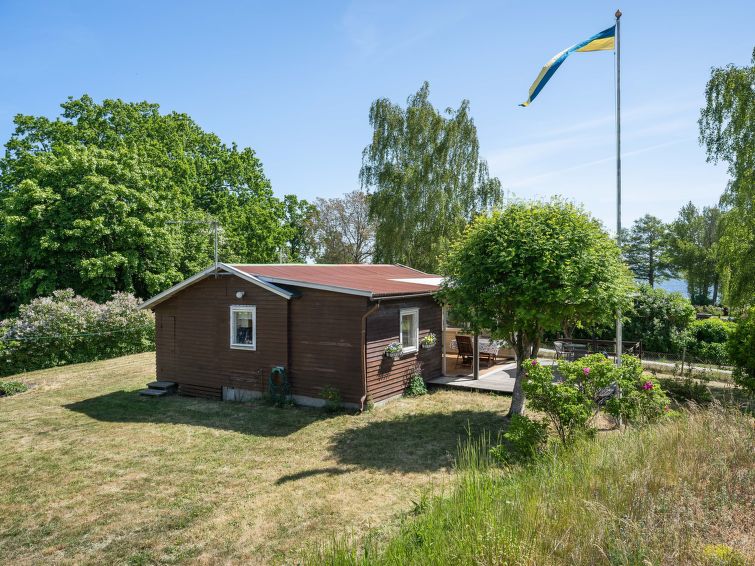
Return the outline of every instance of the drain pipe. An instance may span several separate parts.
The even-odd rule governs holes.
[[[380,306],[380,301],[378,300],[375,305],[364,314],[361,319],[361,337],[362,359],[363,394],[360,400],[360,412],[364,411],[365,402],[367,397],[367,361],[366,338],[366,330],[367,318],[378,310]]]

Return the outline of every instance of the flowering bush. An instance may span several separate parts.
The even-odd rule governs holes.
[[[587,424],[592,415],[591,405],[587,401],[587,397],[577,384],[566,379],[561,382],[554,382],[552,366],[545,366],[533,360],[526,365],[526,380],[523,385],[529,404],[535,409],[544,413],[549,418],[561,440],[565,444],[571,441],[582,431],[587,430]]]
[[[652,421],[663,415],[670,401],[659,384],[652,376],[643,372],[641,362],[637,357],[626,355],[622,356],[622,364],[619,368],[613,361],[600,354],[593,354],[572,362],[560,363],[557,371],[581,388],[596,412],[600,406],[614,418],[636,423]]]
[[[127,293],[115,293],[111,300],[103,304],[75,295],[71,289],[55,291],[51,296],[36,298],[28,304],[20,307],[18,317],[4,320],[0,324],[0,376],[67,364],[86,362],[154,349],[154,319],[151,312],[138,310],[139,300]]]
[[[555,379],[553,367],[532,363],[527,366],[527,379],[523,386],[532,407],[547,414],[563,443],[568,443],[578,432],[587,430],[590,419],[601,410],[628,423],[643,423],[658,419],[668,410],[669,400],[659,383],[650,375],[643,373],[640,360],[632,356],[623,356],[620,368],[602,354],[594,354],[572,362],[562,362],[556,367],[560,379]]]

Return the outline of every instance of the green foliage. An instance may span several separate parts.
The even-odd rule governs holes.
[[[700,143],[706,147],[708,161],[715,163],[720,160],[727,163],[730,181],[721,201],[726,210],[723,220],[723,229],[718,249],[720,262],[730,273],[728,296],[732,303],[745,306],[752,303],[755,292],[755,239],[755,146],[755,119],[755,49],[753,49],[751,64],[740,67],[732,65],[712,69],[710,79],[706,86],[706,106],[702,109],[699,122],[700,134]]]
[[[716,303],[718,299],[718,290],[720,279],[718,263],[718,242],[721,232],[721,211],[716,207],[705,207],[700,211],[690,202],[682,207],[676,220],[672,222],[669,228],[668,253],[669,260],[675,269],[683,274],[687,282],[688,292],[693,303],[700,304]]]
[[[6,146],[6,154],[0,161],[0,290],[0,313],[64,287],[92,299],[103,302],[115,291],[127,291],[145,298],[206,267],[212,259],[212,235],[206,221],[212,217],[221,224],[220,258],[226,261],[277,261],[281,249],[288,247],[288,255],[298,258],[302,255],[301,224],[308,211],[306,203],[289,196],[284,203],[275,198],[254,151],[225,145],[216,135],[204,131],[185,114],[160,114],[158,104],[105,100],[100,104],[85,96],[62,103],[63,115],[54,120],[43,117],[18,115],[15,119],[16,128]]]
[[[680,379],[672,378],[660,379],[660,381],[664,390],[670,398],[679,403],[686,403],[691,401],[699,405],[709,405],[713,400],[713,396],[709,388],[703,383],[697,380],[689,378]]]
[[[608,414],[628,424],[641,424],[656,421],[668,411],[669,400],[657,380],[649,374],[643,373],[640,359],[627,355],[622,357],[622,366],[617,366],[602,354],[592,354],[576,361],[559,363],[556,370],[561,379],[555,379],[553,367],[541,365],[533,361],[527,365],[527,378],[524,387],[532,408],[547,414],[563,443],[571,442],[581,433],[589,430],[589,421],[601,408]]]
[[[421,372],[421,366],[416,366],[409,376],[407,381],[407,385],[405,391],[405,396],[410,397],[414,397],[424,395],[428,393],[428,390]]]
[[[523,385],[530,405],[535,410],[544,413],[552,423],[562,443],[566,444],[571,442],[587,429],[588,422],[593,415],[592,406],[592,400],[579,386],[579,382],[566,379],[562,382],[554,382],[554,377],[551,367],[539,364],[533,359],[527,366],[527,379]]]
[[[642,340],[644,350],[651,352],[672,352],[681,351],[681,346],[685,338],[685,332],[695,319],[695,310],[690,301],[678,293],[670,293],[660,288],[652,288],[648,285],[641,285],[634,296],[631,310],[627,313],[624,325],[624,336],[626,340]]]
[[[324,408],[328,412],[332,413],[340,411],[342,408],[342,396],[339,389],[330,385],[326,385],[322,388],[320,396],[325,402]]]
[[[692,322],[689,328],[689,332],[692,338],[698,342],[715,343],[725,343],[736,328],[736,324],[732,322],[726,321],[716,318],[710,318],[708,319],[696,320]]]
[[[28,387],[24,383],[16,381],[0,381],[0,397],[13,395],[27,391]]]
[[[0,324],[0,354],[3,362],[0,366],[0,376],[73,363],[79,363],[115,357],[154,349],[154,318],[151,312],[138,309],[139,301],[131,295],[124,293],[115,293],[107,303],[99,304],[77,295],[69,289],[54,292],[51,296],[37,298],[20,308],[18,317],[4,320]]]
[[[529,462],[535,459],[545,448],[548,438],[548,427],[547,423],[521,415],[512,415],[509,424],[502,436],[502,443],[490,448],[490,454],[493,460],[501,464],[513,464]]]
[[[744,317],[740,318],[735,331],[731,334],[727,343],[728,354],[735,366],[733,377],[736,383],[748,390],[750,393],[755,394],[755,307],[751,307]]]
[[[752,419],[738,411],[697,411],[653,425],[600,436],[597,441],[580,441],[565,449],[557,444],[535,463],[501,474],[498,469],[462,468],[454,480],[454,487],[430,498],[418,515],[405,518],[388,538],[383,527],[360,537],[350,536],[322,543],[318,551],[308,553],[302,563],[313,564],[375,566],[380,565],[511,564],[561,566],[603,564],[702,564],[721,565],[727,562],[703,562],[704,557],[736,560],[729,564],[745,564],[751,532],[752,468],[755,464]],[[722,520],[727,526],[726,540],[734,546],[705,550],[704,542],[720,540]],[[479,462],[487,453],[482,456],[465,455],[465,459]],[[743,517],[742,521],[729,521],[729,517]]]
[[[486,161],[480,159],[476,127],[469,113],[469,103],[465,99],[456,111],[448,109],[445,116],[429,103],[429,85],[425,82],[418,92],[408,98],[406,109],[385,99],[375,100],[370,109],[369,120],[373,133],[371,143],[365,148],[360,176],[363,188],[371,192],[369,203],[370,218],[376,223],[374,258],[376,262],[401,263],[429,272],[437,272],[440,257],[447,252],[452,242],[459,238],[468,222],[478,213],[500,203],[503,199],[499,179],[489,177]]]
[[[313,232],[312,236],[313,256],[317,263],[339,264],[344,263],[364,263],[370,260],[373,252],[375,227],[369,216],[368,196],[362,191],[353,191],[340,198],[318,198],[315,205],[316,210],[313,222]]]
[[[525,359],[535,355],[544,332],[561,330],[568,323],[589,325],[608,322],[614,318],[618,307],[627,308],[633,283],[629,271],[621,260],[619,249],[600,224],[579,207],[559,200],[547,202],[512,202],[502,210],[477,217],[453,249],[441,271],[446,275],[439,297],[446,303],[452,305],[457,318],[464,321],[471,331],[489,329],[493,337],[508,340],[516,350],[519,369]],[[519,370],[512,400],[512,413],[521,413],[524,405]]]
[[[647,282],[652,288],[656,281],[668,278],[673,275],[672,266],[668,260],[668,229],[665,223],[658,218],[649,214],[647,214],[641,218],[637,219],[629,230],[623,231],[621,240],[623,257],[637,279]]]

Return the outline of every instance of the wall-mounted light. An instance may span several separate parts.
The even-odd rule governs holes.
[[[237,299],[240,299],[244,297],[245,293],[244,291],[237,291],[235,295]]]

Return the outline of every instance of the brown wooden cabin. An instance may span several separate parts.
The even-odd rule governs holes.
[[[439,278],[401,265],[360,264],[343,265],[263,264],[258,265],[233,265],[220,263],[178,284],[142,304],[154,311],[156,323],[157,380],[175,381],[181,394],[222,399],[253,397],[265,393],[272,367],[284,366],[295,403],[321,405],[323,388],[330,385],[339,391],[345,406],[363,408],[368,401],[377,403],[403,394],[410,372],[419,362],[424,380],[442,375],[442,309],[432,296],[438,290]],[[385,356],[385,346],[395,341],[404,343],[404,352],[397,360]],[[432,331],[438,342],[433,348],[421,348],[420,340]]]

